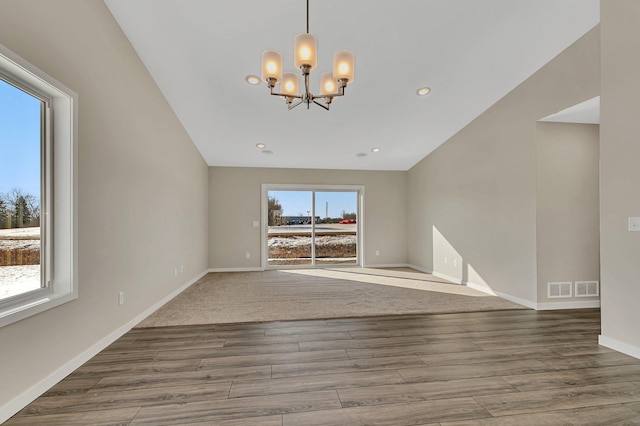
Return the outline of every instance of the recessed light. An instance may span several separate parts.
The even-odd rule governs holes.
[[[417,90],[417,94],[420,96],[424,96],[430,93],[431,89],[428,87],[423,87]]]
[[[381,151],[381,148],[377,147],[375,147],[371,149],[372,152],[377,153]]]
[[[361,158],[363,158],[367,156],[367,154],[365,153],[360,153],[356,154],[356,157]]]
[[[273,151],[269,150],[262,150],[264,151],[260,151],[264,154],[268,155],[272,155],[273,153]]]
[[[267,146],[263,143],[258,143],[257,142],[256,147],[260,149],[263,149]]]
[[[254,75],[248,75],[245,80],[250,84],[252,85],[256,85],[260,83],[260,78]]]

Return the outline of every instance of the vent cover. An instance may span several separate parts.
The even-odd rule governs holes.
[[[568,298],[572,297],[572,282],[548,282],[548,298]]]
[[[575,297],[586,297],[599,296],[599,281],[575,281]]]

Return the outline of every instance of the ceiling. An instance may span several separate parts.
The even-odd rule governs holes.
[[[104,0],[209,166],[390,170],[409,169],[599,22],[599,0],[310,0],[310,31],[318,37],[319,67],[311,73],[311,89],[317,93],[320,72],[331,71],[333,53],[338,50],[352,50],[356,56],[355,78],[343,98],[335,99],[329,112],[313,105],[308,111],[302,105],[289,112],[282,98],[270,96],[264,82],[254,87],[245,81],[246,75],[260,75],[260,57],[263,50],[278,50],[283,54],[285,71],[293,71],[293,36],[305,31],[305,0]],[[430,86],[431,94],[421,97],[416,95],[417,88]],[[262,150],[255,147],[260,142],[267,146]],[[382,149],[377,154],[370,150],[376,146]]]

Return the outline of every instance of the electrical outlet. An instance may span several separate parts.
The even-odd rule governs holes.
[[[380,255],[380,251],[378,250],[376,250],[375,255],[378,256]]]
[[[124,303],[124,293],[122,290],[118,295],[118,299],[119,305],[123,305]]]
[[[250,259],[250,252],[246,252],[245,255],[246,259]]]
[[[180,272],[183,273],[184,271],[184,265],[181,265],[180,268]]]
[[[174,276],[178,276],[178,269],[176,266],[174,269]]]
[[[447,264],[448,264],[448,258],[446,257],[444,257],[444,263]]]

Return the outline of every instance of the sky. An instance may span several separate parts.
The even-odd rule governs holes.
[[[0,79],[0,193],[6,193],[15,188],[19,188],[25,193],[40,198],[40,105],[41,101],[10,85]]]
[[[329,217],[334,218],[342,217],[342,212],[353,213],[357,212],[357,192],[324,192],[316,191],[316,208],[315,215],[325,219],[327,201]],[[312,195],[311,191],[268,191],[268,197],[277,199],[282,206],[283,210],[282,216],[297,216],[301,214],[306,217],[312,209]]]

